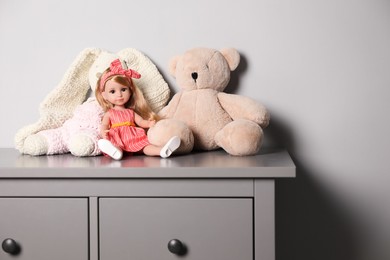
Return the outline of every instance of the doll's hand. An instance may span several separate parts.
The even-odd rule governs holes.
[[[100,134],[103,139],[107,139],[108,134],[109,130],[101,130],[101,133]]]
[[[156,120],[150,120],[149,123],[149,128],[155,125],[156,124]]]

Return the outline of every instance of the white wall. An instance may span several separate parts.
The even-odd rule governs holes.
[[[0,147],[13,147],[13,137],[17,129],[38,119],[38,106],[48,92],[54,88],[73,59],[84,47],[100,47],[114,52],[126,47],[136,48],[148,55],[158,66],[173,90],[177,90],[174,80],[166,72],[169,58],[190,48],[200,46],[219,48],[230,46],[235,47],[241,52],[243,60],[230,91],[243,95],[251,96],[268,107],[272,116],[272,122],[266,133],[269,146],[284,145],[289,149],[298,167],[296,180],[279,180],[276,193],[277,203],[277,259],[385,260],[390,258],[390,169],[389,165],[390,125],[388,113],[390,108],[390,0],[336,0],[320,1],[298,0],[235,0],[215,1],[209,0],[187,1],[182,0],[148,1],[100,1],[0,0],[0,91],[2,99],[0,106],[2,125]]]

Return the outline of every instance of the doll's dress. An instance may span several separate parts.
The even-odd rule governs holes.
[[[110,129],[108,133],[107,138],[112,144],[124,151],[131,152],[137,152],[141,150],[146,146],[150,144],[144,129],[135,125],[134,120],[134,111],[131,109],[118,110],[116,109],[110,109],[109,112],[110,125]]]

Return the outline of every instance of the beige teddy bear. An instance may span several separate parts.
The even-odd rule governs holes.
[[[179,56],[173,58],[170,63],[170,73],[174,76],[181,91],[174,95],[169,104],[159,112],[162,117],[181,121],[187,124],[193,134],[194,149],[203,150],[213,150],[222,147],[228,154],[239,156],[256,154],[260,149],[263,138],[263,133],[262,129],[268,125],[270,116],[265,107],[252,99],[242,96],[222,92],[229,83],[231,71],[235,70],[239,64],[240,58],[238,51],[232,48],[227,48],[220,51],[208,48],[194,48]],[[153,138],[157,138],[159,129],[152,129]],[[191,147],[190,139],[186,142],[182,140],[183,146]],[[168,119],[165,124],[169,126]]]

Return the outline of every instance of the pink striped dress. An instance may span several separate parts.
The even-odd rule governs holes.
[[[108,133],[107,138],[112,144],[124,151],[131,152],[137,152],[141,150],[146,146],[150,144],[144,129],[140,127],[135,126],[134,119],[134,111],[130,109],[121,110],[111,109],[109,111],[110,125],[110,129]]]

